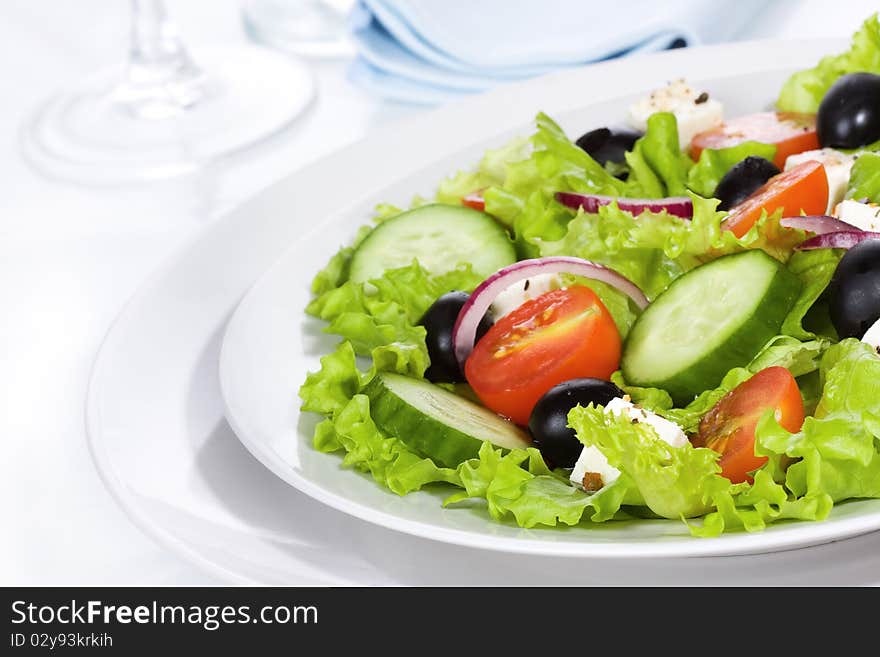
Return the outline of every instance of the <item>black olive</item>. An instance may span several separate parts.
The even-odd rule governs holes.
[[[576,140],[576,145],[586,152],[603,167],[607,162],[620,163],[625,161],[625,153],[632,150],[635,143],[642,135],[636,132],[628,131],[614,131],[604,127],[587,132]]]
[[[569,468],[574,466],[582,450],[582,445],[576,438],[575,431],[567,426],[567,418],[569,411],[577,405],[586,406],[591,403],[604,406],[611,400],[624,394],[617,386],[610,382],[592,378],[582,378],[566,381],[553,387],[539,399],[531,413],[528,426],[535,443],[545,460],[554,467]]]
[[[452,334],[455,323],[462,308],[471,295],[464,292],[454,291],[443,295],[427,310],[418,323],[426,328],[426,344],[431,363],[424,375],[430,381],[437,383],[453,383],[464,382],[465,379],[454,353]],[[493,323],[487,314],[481,321],[477,330],[477,340],[487,332]]]
[[[842,258],[829,285],[830,311],[832,322],[840,338],[853,337],[861,339],[870,327],[880,319],[880,238],[863,241],[849,250]]]
[[[843,75],[827,91],[819,106],[817,116],[817,136],[822,147],[845,148],[856,148],[870,144],[880,139],[880,75],[862,72]]]
[[[772,177],[779,174],[780,170],[770,161],[764,158],[753,156],[749,156],[736,164],[721,178],[714,192],[713,196],[721,201],[718,207],[722,210],[729,210],[743,201],[763,185]]]

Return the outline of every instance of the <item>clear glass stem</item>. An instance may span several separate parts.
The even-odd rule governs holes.
[[[161,119],[175,116],[203,100],[209,93],[209,86],[205,75],[192,59],[180,38],[175,24],[168,17],[163,0],[131,0],[132,11],[131,42],[128,61],[122,78],[112,91],[112,96],[119,109],[140,118],[149,119]]]

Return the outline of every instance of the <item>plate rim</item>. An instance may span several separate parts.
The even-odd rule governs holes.
[[[434,523],[408,519],[343,497],[290,467],[283,467],[240,420],[241,416],[228,394],[229,336],[246,311],[254,290],[278,268],[291,250],[297,248],[308,234],[289,244],[279,259],[263,272],[239,303],[226,325],[220,351],[219,378],[226,419],[241,442],[260,462],[276,475],[305,494],[333,508],[365,521],[399,532],[463,547],[517,554],[580,558],[655,558],[727,556],[764,553],[824,544],[880,530],[880,511],[844,518],[813,522],[792,522],[765,532],[754,533],[738,532],[711,538],[681,537],[652,542],[648,540],[634,543],[595,543],[590,541],[566,543],[530,538],[499,536],[440,526]],[[681,50],[692,58],[694,52],[707,50],[734,51],[745,48],[766,47],[810,42],[821,47],[833,47],[840,39],[779,40],[764,39],[752,41],[721,44]],[[671,55],[665,52],[591,65],[591,69],[637,66],[644,57],[657,58]],[[327,218],[327,224],[348,210],[344,207]],[[558,71],[537,80],[567,75],[571,71]],[[350,471],[340,469],[340,476],[353,476]],[[771,71],[780,67],[771,65],[759,70]],[[518,85],[534,84],[534,79]],[[430,114],[442,112],[442,108]]]
[[[264,441],[254,439],[254,432],[238,421],[241,415],[227,392],[230,387],[226,382],[232,379],[227,337],[247,313],[251,293],[283,263],[278,261],[264,273],[242,300],[227,323],[220,351],[218,374],[226,418],[239,440],[252,455],[275,475],[301,492],[330,507],[364,521],[402,533],[463,547],[514,554],[554,557],[585,558],[666,558],[736,556],[767,553],[820,545],[846,539],[880,530],[880,510],[851,517],[818,521],[791,521],[764,532],[737,532],[710,538],[702,538],[685,535],[653,542],[649,539],[637,542],[553,542],[536,538],[499,536],[440,526],[434,523],[411,520],[344,497],[302,475],[292,467],[284,467],[273,454]],[[367,476],[353,470],[340,467],[339,476]],[[533,528],[533,532],[553,532],[553,528]]]
[[[503,92],[505,88],[531,85],[542,78],[511,84],[479,96],[455,101],[441,108],[424,112],[393,125],[380,127],[348,145],[284,173],[231,208],[215,220],[195,229],[159,260],[157,264],[122,305],[100,340],[92,361],[84,403],[85,441],[98,475],[108,492],[135,526],[156,543],[206,571],[227,581],[253,583],[259,581],[214,562],[191,547],[188,542],[149,519],[148,515],[140,510],[140,503],[133,498],[105,450],[104,445],[107,438],[100,414],[100,408],[106,367],[113,354],[114,343],[126,332],[132,315],[166,282],[172,269],[202,242],[231,223],[235,223],[239,209],[250,201],[285,183],[304,169],[316,166],[369,141],[382,139],[386,135],[404,126],[424,124],[448,109],[471,104]],[[684,49],[680,53],[749,45],[778,44],[778,40],[762,39],[752,41]],[[788,44],[811,43],[820,48],[839,47],[845,40],[837,38],[786,40]],[[641,55],[609,63],[627,62],[657,55]],[[544,77],[564,75],[572,71],[561,71]],[[850,533],[854,536],[871,530]]]
[[[128,518],[141,532],[158,545],[183,558],[214,576],[229,581],[245,584],[254,584],[253,580],[228,569],[206,558],[173,533],[149,521],[146,515],[130,496],[123,481],[112,464],[104,444],[103,425],[99,400],[102,396],[104,372],[112,352],[113,341],[124,332],[135,307],[155,288],[179,259],[227,217],[198,228],[167,256],[160,263],[136,288],[105,331],[93,360],[88,379],[86,396],[83,404],[84,412],[85,442],[97,474],[108,493]]]

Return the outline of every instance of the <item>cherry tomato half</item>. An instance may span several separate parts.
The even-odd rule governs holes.
[[[704,148],[718,149],[732,146],[747,141],[754,141],[771,144],[777,147],[773,163],[780,169],[784,169],[786,159],[790,155],[820,148],[816,130],[816,118],[814,114],[808,114],[789,112],[764,112],[734,118],[717,127],[695,135],[691,143],[691,155],[697,160]]]
[[[466,379],[482,402],[489,408],[521,425],[527,425],[532,410],[538,399],[552,387],[567,380],[584,377],[607,379],[618,369],[621,351],[621,338],[612,317],[595,292],[584,286],[573,286],[566,289],[553,290],[525,303],[495,323],[477,344],[465,364]]]
[[[720,453],[721,474],[734,483],[753,480],[749,473],[760,467],[767,461],[767,457],[755,455],[755,433],[758,422],[766,411],[772,409],[779,424],[789,432],[799,432],[804,420],[804,409],[801,395],[794,377],[784,367],[772,367],[762,370],[727,394],[702,418],[697,436],[691,441],[697,447],[707,447]]]
[[[769,215],[782,207],[784,216],[797,216],[802,212],[808,215],[820,215],[825,213],[829,194],[828,180],[823,165],[815,161],[807,161],[775,176],[743,201],[734,207],[722,225],[724,229],[730,230],[738,237],[745,235],[760,218],[764,209]]]

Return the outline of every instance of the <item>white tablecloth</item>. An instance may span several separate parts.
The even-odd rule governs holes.
[[[219,179],[197,184],[166,183],[138,189],[96,190],[48,181],[28,169],[17,150],[17,125],[39,99],[65,83],[122,59],[126,49],[128,4],[117,0],[7,0],[0,9],[0,82],[4,90],[0,104],[0,288],[0,377],[0,405],[2,530],[0,544],[0,585],[91,584],[211,584],[212,578],[156,545],[134,527],[106,492],[95,471],[85,445],[83,407],[90,366],[105,331],[137,284],[192,232],[228,208],[282,175],[365,134],[380,124],[400,120],[423,109],[379,101],[352,87],[345,78],[346,61],[312,62],[319,86],[317,106],[270,149],[255,154]],[[778,0],[750,27],[750,38],[842,36],[850,34],[877,5],[864,0],[836,3],[814,1]],[[168,5],[197,57],[198,45],[244,41],[236,0],[174,0]]]

